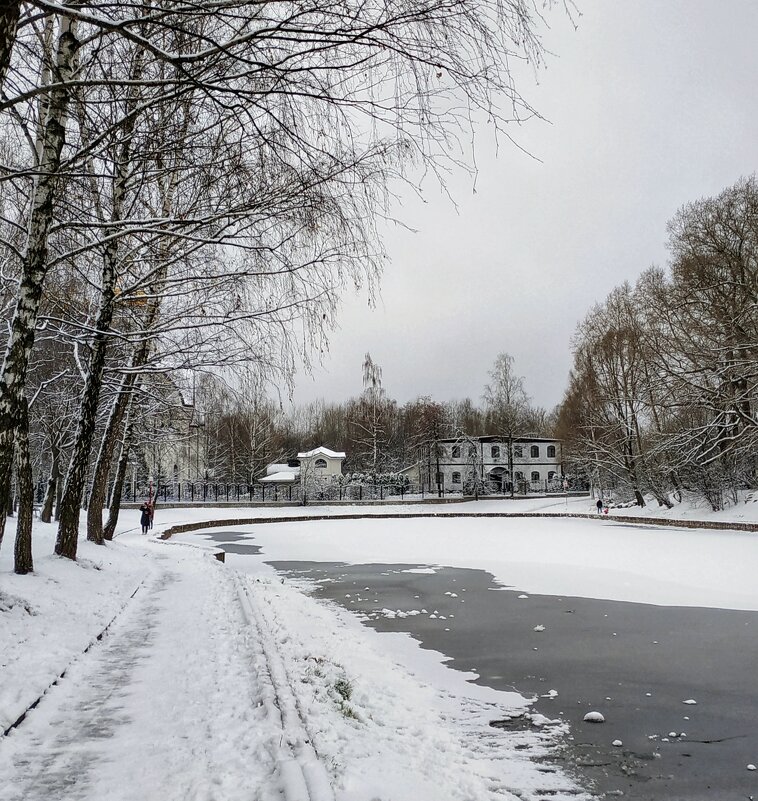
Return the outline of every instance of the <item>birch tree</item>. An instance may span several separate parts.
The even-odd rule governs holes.
[[[508,467],[511,490],[511,497],[513,497],[515,485],[514,476],[513,447],[514,439],[524,433],[529,407],[529,398],[525,390],[523,378],[515,374],[513,357],[505,352],[497,356],[493,369],[489,372],[490,381],[485,387],[483,397],[488,415],[489,422],[498,434],[506,440],[507,445]]]

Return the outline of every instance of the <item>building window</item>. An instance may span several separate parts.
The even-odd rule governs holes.
[[[515,445],[513,449],[514,458],[523,458],[523,451],[522,446],[518,445]]]
[[[540,454],[539,453],[539,446],[535,445],[532,445],[530,451],[530,456],[533,458],[538,458]]]
[[[470,443],[468,451],[469,457],[475,457],[476,455],[477,450],[476,445]]]
[[[498,446],[492,446],[491,449],[491,458],[495,459],[499,459],[500,457],[500,447]]]
[[[461,473],[459,472],[453,472],[452,475],[452,483],[455,484],[461,484]]]
[[[556,454],[556,450],[555,446],[552,446],[552,445],[547,447],[547,457],[550,458],[555,458]]]
[[[518,481],[522,481],[524,480],[524,476],[523,472],[519,471],[515,471],[515,479]]]
[[[538,471],[532,471],[531,474],[531,481],[536,482],[540,481],[540,475]]]
[[[327,464],[326,460],[320,458],[316,460],[314,464],[315,468],[319,468],[323,469],[327,467]]]
[[[555,480],[556,476],[556,472],[554,471],[549,471],[548,476],[548,480],[551,481]]]
[[[459,445],[453,445],[451,451],[451,456],[455,459],[460,458],[461,454],[461,450]]]

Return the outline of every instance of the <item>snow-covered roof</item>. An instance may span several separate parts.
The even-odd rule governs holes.
[[[300,469],[297,467],[291,467],[286,463],[269,463],[266,468],[266,475],[271,475],[275,473],[282,472],[290,472],[297,471]]]
[[[299,469],[295,468],[290,470],[282,471],[267,475],[258,479],[259,483],[293,483],[299,476]]]
[[[297,459],[309,458],[314,456],[321,455],[333,458],[339,458],[343,459],[347,457],[345,452],[336,452],[322,446],[320,446],[312,450],[305,452],[301,452],[297,454]]]

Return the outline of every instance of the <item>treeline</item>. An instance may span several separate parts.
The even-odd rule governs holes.
[[[209,477],[247,484],[261,475],[267,464],[295,457],[297,453],[321,445],[347,453],[344,470],[374,476],[398,471],[432,454],[440,439],[495,434],[509,435],[503,424],[504,419],[512,426],[511,435],[551,436],[555,416],[531,404],[523,386],[523,380],[513,373],[513,360],[505,354],[500,355],[489,375],[492,383],[485,387],[483,375],[483,402],[479,404],[469,399],[441,402],[424,395],[401,405],[389,395],[383,386],[380,368],[367,353],[363,366],[363,391],[346,401],[330,403],[319,401],[299,406],[286,413],[274,402],[248,383],[241,387],[231,387],[217,379],[206,379],[198,393],[198,403],[203,410],[204,471],[197,478]],[[513,391],[506,397],[490,388],[509,381]]]
[[[564,452],[602,490],[614,489],[634,497],[640,505],[648,494],[667,507],[685,491],[695,492],[717,510],[736,498],[739,489],[756,487],[758,464],[758,181],[751,175],[716,196],[685,205],[668,224],[670,269],[650,268],[632,285],[625,282],[592,310],[578,328],[574,342],[574,363],[569,386],[559,412],[558,434],[565,439]]]

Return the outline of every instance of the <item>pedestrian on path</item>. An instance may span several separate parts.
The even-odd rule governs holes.
[[[147,534],[149,527],[150,529],[151,521],[150,504],[146,501],[140,506],[141,518],[140,522],[142,530],[142,535]]]
[[[602,499],[598,498],[596,505],[598,515],[599,514],[601,514],[603,509],[603,503]]]

